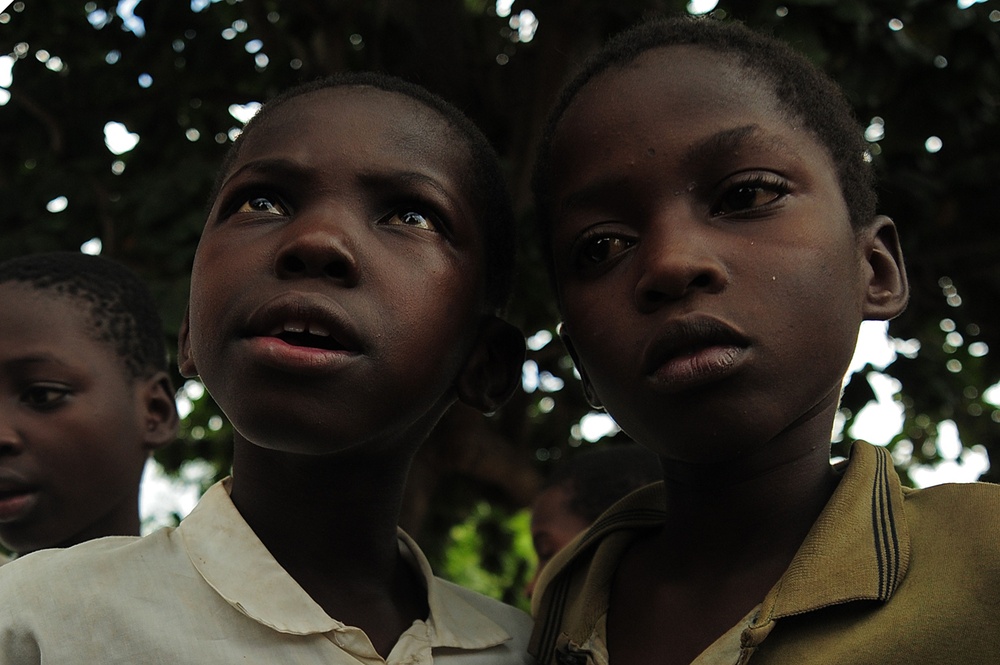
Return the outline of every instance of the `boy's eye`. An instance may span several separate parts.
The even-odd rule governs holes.
[[[384,219],[383,223],[389,225],[404,226],[434,231],[438,231],[438,225],[432,218],[420,212],[412,210],[401,210],[393,213]]]
[[[597,267],[616,258],[635,245],[635,240],[619,236],[607,235],[599,235],[583,239],[578,245],[575,255],[575,263],[578,268],[584,269]]]
[[[238,213],[258,213],[262,212],[277,215],[287,215],[288,213],[283,204],[277,199],[273,197],[261,196],[256,196],[245,201],[236,211]]]
[[[26,404],[33,407],[52,407],[62,402],[71,394],[71,390],[65,387],[44,385],[38,385],[30,387],[21,394],[21,401]]]
[[[712,210],[712,216],[719,216],[736,213],[754,211],[778,200],[788,193],[787,185],[779,179],[773,178],[761,178],[756,180],[737,184],[725,190],[720,197]]]

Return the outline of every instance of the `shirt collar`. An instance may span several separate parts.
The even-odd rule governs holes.
[[[903,492],[888,449],[857,441],[852,448],[850,461],[834,493],[779,582],[765,598],[758,623],[856,600],[887,601],[906,574],[910,553],[909,532],[903,509]]]
[[[231,480],[227,478],[209,489],[192,512],[184,519],[178,529],[191,562],[208,584],[231,605],[246,616],[279,632],[296,635],[323,633],[345,628],[344,624],[328,615],[276,561],[239,513],[229,496]],[[510,639],[510,635],[500,626],[465,600],[459,590],[434,577],[427,559],[413,540],[403,530],[398,530],[400,552],[415,568],[428,589],[429,616],[426,623],[432,647],[479,649],[499,644]],[[253,571],[252,583],[248,583],[247,571]]]
[[[428,589],[429,618],[427,622],[431,632],[432,646],[471,649],[481,649],[497,645],[511,639],[510,634],[494,621],[470,604],[465,598],[470,592],[434,577],[430,564],[416,543],[402,529],[398,531],[401,554],[414,565]]]
[[[910,553],[909,532],[903,509],[903,492],[888,449],[857,441],[840,482],[779,582],[769,591],[742,638],[747,647],[762,642],[777,619],[855,600],[887,601],[906,575]],[[663,521],[665,500],[662,481],[633,492],[608,511],[551,562],[542,576],[533,599],[533,615],[539,617],[529,650],[538,657],[538,662],[549,662],[560,632],[576,644],[582,644],[591,634],[606,610],[613,571],[637,530],[654,527]],[[573,563],[587,563],[592,549],[596,549],[580,598],[568,608],[565,599],[574,581]]]

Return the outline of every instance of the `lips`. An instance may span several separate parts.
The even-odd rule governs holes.
[[[343,346],[336,338],[331,336],[330,332],[323,323],[312,321],[298,321],[292,320],[275,327],[270,334],[293,346],[299,346],[329,350],[344,350]]]
[[[673,388],[684,388],[707,382],[732,372],[743,357],[749,345],[749,340],[730,326],[710,317],[687,317],[670,322],[647,348],[643,356],[642,375]]]
[[[290,376],[327,376],[344,368],[365,352],[363,339],[339,303],[324,294],[292,292],[274,296],[253,310],[241,334],[250,359],[258,366],[269,368]]]
[[[8,523],[20,519],[29,512],[36,504],[39,496],[38,489],[17,479],[0,475],[0,523]]]
[[[362,345],[358,334],[350,323],[343,309],[335,302],[321,296],[305,294],[284,294],[265,303],[252,313],[247,328],[247,337],[269,337],[276,338],[292,346],[331,351],[341,351],[349,353],[362,353]]]

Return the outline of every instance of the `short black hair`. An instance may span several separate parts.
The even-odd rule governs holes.
[[[571,512],[589,522],[593,522],[612,505],[635,489],[662,479],[662,469],[658,457],[647,448],[635,443],[619,443],[583,452],[558,464],[543,485],[543,489],[556,486],[565,488],[570,494],[569,505]]]
[[[661,18],[638,24],[613,38],[584,64],[581,70],[562,90],[548,119],[539,148],[533,176],[533,185],[538,217],[543,229],[542,238],[548,258],[551,208],[549,198],[551,180],[550,169],[552,141],[560,120],[579,92],[595,77],[612,68],[623,68],[648,51],[671,46],[689,45],[736,57],[740,65],[774,86],[774,93],[790,118],[802,121],[830,154],[853,227],[862,228],[874,219],[876,204],[875,177],[862,132],[852,109],[840,87],[802,55],[783,42],[755,31],[736,21],[723,21],[711,18],[676,17],[667,19]]]
[[[167,355],[162,321],[154,299],[147,285],[133,272],[122,264],[106,258],[74,252],[50,252],[17,257],[0,263],[0,283],[14,282],[23,284],[37,291],[51,292],[55,296],[76,301],[89,316],[88,324],[95,340],[109,344],[121,358],[129,375],[134,379],[147,378],[159,371],[167,371]]]
[[[490,142],[476,125],[459,109],[421,86],[390,75],[374,72],[346,72],[299,85],[286,90],[265,103],[258,112],[246,125],[225,156],[210,197],[209,206],[216,199],[224,179],[238,157],[247,136],[251,134],[285,102],[316,91],[337,87],[370,87],[407,96],[435,112],[463,139],[471,158],[471,178],[475,199],[478,203],[478,221],[484,234],[485,300],[487,305],[497,311],[504,309],[512,291],[515,270],[516,228],[512,204],[500,160]]]

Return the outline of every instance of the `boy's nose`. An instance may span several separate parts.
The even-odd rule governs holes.
[[[728,270],[718,254],[718,246],[695,224],[675,225],[665,228],[666,223],[645,236],[639,246],[641,273],[636,284],[634,299],[639,311],[651,312],[666,303],[683,299],[697,293],[717,293],[723,290],[728,282]]]
[[[16,455],[21,453],[24,449],[23,440],[16,430],[15,426],[6,418],[0,415],[0,457]]]
[[[337,219],[329,212],[313,212],[297,218],[285,227],[282,243],[275,258],[275,272],[279,278],[309,277],[314,278],[331,278],[350,286],[358,282],[358,266],[354,249],[343,219]]]

